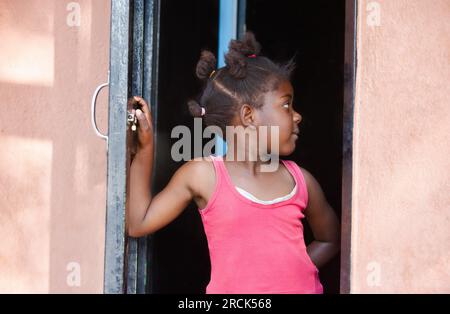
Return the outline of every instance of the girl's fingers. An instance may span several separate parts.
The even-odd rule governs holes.
[[[133,96],[134,100],[138,102],[141,106],[141,108],[143,112],[149,123],[152,121],[151,112],[149,107],[146,101],[142,98],[138,96]]]
[[[144,131],[148,131],[150,128],[149,122],[148,122],[146,117],[143,112],[139,109],[136,110],[136,115],[138,119],[140,128]]]

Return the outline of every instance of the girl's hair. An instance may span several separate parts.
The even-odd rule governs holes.
[[[196,76],[205,82],[204,88],[201,94],[199,102],[191,99],[188,103],[189,110],[194,117],[203,117],[206,125],[216,125],[222,129],[223,134],[225,134],[225,128],[244,103],[259,109],[263,104],[264,93],[274,90],[283,80],[289,80],[295,67],[294,58],[283,64],[276,63],[266,57],[260,55],[261,46],[256,40],[253,33],[248,31],[241,40],[230,40],[229,49],[225,56],[225,66],[216,70],[216,58],[212,52],[203,49],[196,67]],[[202,116],[202,106],[205,110]]]

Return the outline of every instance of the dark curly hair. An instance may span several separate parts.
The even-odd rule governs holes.
[[[220,127],[225,135],[225,127],[229,125],[235,115],[244,103],[259,109],[263,104],[264,93],[274,90],[283,80],[289,80],[295,67],[294,58],[283,64],[279,64],[260,54],[261,46],[256,40],[254,35],[251,31],[247,31],[241,40],[230,40],[229,49],[225,56],[225,66],[216,70],[217,59],[211,51],[203,50],[196,67],[196,76],[205,82],[199,101],[193,100],[188,101],[189,110],[194,117],[201,117],[202,111],[201,107],[205,107],[206,113],[203,120],[206,126],[213,125]]]

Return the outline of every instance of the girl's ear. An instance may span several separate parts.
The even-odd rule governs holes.
[[[245,127],[254,126],[255,120],[255,109],[251,106],[247,104],[243,104],[241,107],[240,112],[240,116],[241,124]]]

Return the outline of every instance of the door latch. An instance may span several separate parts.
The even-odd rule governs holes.
[[[129,128],[131,124],[131,129],[134,133],[137,129],[137,124],[138,122],[136,114],[131,112],[128,112],[127,117],[127,124]]]

